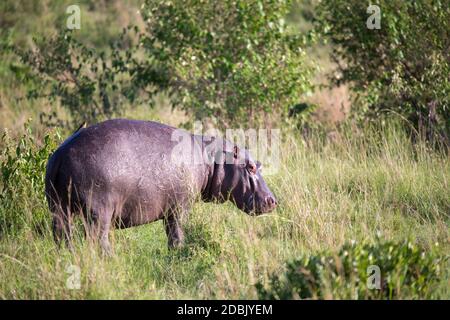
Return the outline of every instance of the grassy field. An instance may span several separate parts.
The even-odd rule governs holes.
[[[303,255],[318,254],[324,251],[335,252],[346,242],[375,243],[386,240],[400,241],[407,238],[427,251],[432,249],[448,255],[450,199],[448,195],[450,179],[450,162],[447,156],[428,149],[420,143],[414,146],[399,125],[389,125],[383,128],[368,128],[364,135],[350,134],[348,129],[340,130],[338,142],[330,143],[315,135],[307,144],[292,134],[286,134],[282,150],[282,165],[278,174],[265,178],[281,204],[272,214],[250,217],[228,204],[221,205],[198,203],[191,211],[189,220],[186,224],[187,244],[183,249],[168,251],[162,222],[112,232],[114,255],[110,258],[103,257],[94,246],[80,239],[72,253],[65,249],[58,251],[54,245],[48,224],[50,220],[43,198],[20,198],[20,206],[32,209],[41,206],[47,226],[38,232],[29,224],[16,234],[3,234],[0,239],[0,298],[26,299],[97,298],[177,299],[182,298],[258,298],[254,283],[266,283],[271,274],[282,274],[286,262]],[[448,265],[444,265],[444,270],[429,297],[450,299],[449,291]],[[357,298],[352,288],[336,288],[326,298]],[[71,265],[80,267],[80,289],[69,289]],[[416,298],[400,291],[398,298]]]
[[[313,116],[311,136],[302,137],[302,130],[282,128],[281,165],[277,174],[264,177],[280,204],[273,213],[256,217],[248,216],[229,203],[219,205],[196,202],[185,225],[187,241],[185,248],[169,251],[162,222],[111,232],[114,255],[103,257],[96,246],[76,235],[74,252],[56,247],[51,234],[51,217],[45,200],[43,179],[48,156],[70,133],[67,128],[58,134],[39,118],[40,114],[56,112],[59,120],[69,120],[70,114],[58,100],[27,99],[27,93],[39,80],[27,77],[28,68],[23,66],[13,52],[2,49],[13,43],[24,49],[33,49],[32,36],[58,34],[65,26],[65,10],[71,1],[17,1],[7,0],[0,4],[0,127],[9,133],[0,139],[0,299],[196,299],[252,299],[264,297],[258,290],[257,283],[269,289],[273,284],[274,275],[287,278],[288,263],[300,258],[312,263],[312,267],[299,266],[300,280],[310,284],[310,273],[334,256],[338,271],[325,269],[309,297],[332,299],[381,298],[366,291],[365,263],[343,273],[340,259],[347,255],[345,244],[354,244],[363,258],[370,262],[385,256],[385,264],[379,265],[383,277],[392,279],[394,294],[387,297],[399,299],[420,298],[450,299],[449,255],[450,251],[450,162],[448,153],[431,148],[421,141],[411,142],[411,124],[393,120],[363,128],[352,121],[344,121],[352,111],[350,85],[332,88],[320,87],[303,101],[318,106]],[[77,35],[85,44],[98,50],[108,50],[108,46],[129,23],[145,24],[138,12],[141,0],[80,1],[83,27]],[[123,104],[123,116],[131,119],[154,120],[176,126],[191,119],[180,110],[175,112],[163,92],[155,100],[155,108],[144,105]],[[308,60],[320,67],[313,80],[316,85],[329,85],[329,74],[336,65],[329,57],[331,46],[322,44],[308,50]],[[300,11],[311,7],[301,5],[291,21],[293,30],[307,30]],[[396,250],[408,247],[404,240],[419,249],[419,261],[407,253],[395,255]],[[374,246],[374,252],[363,251],[364,245]],[[79,274],[79,287],[71,285]]]

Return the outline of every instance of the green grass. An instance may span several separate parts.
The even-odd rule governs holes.
[[[0,298],[62,299],[67,298],[108,299],[112,298],[163,299],[194,298],[206,299],[215,298],[257,298],[256,282],[266,283],[273,273],[279,274],[285,270],[286,262],[305,255],[316,255],[324,251],[337,252],[345,242],[355,241],[359,243],[375,244],[381,240],[392,241],[409,240],[425,250],[433,248],[445,256],[449,251],[449,228],[450,198],[448,194],[450,178],[450,162],[447,155],[437,153],[420,144],[413,146],[400,126],[393,125],[382,128],[368,128],[362,136],[342,129],[340,142],[331,144],[315,137],[307,144],[292,134],[286,134],[282,150],[282,164],[278,175],[266,177],[267,182],[278,198],[280,205],[274,213],[252,218],[229,204],[220,205],[197,203],[192,210],[186,226],[187,240],[185,248],[171,251],[167,250],[167,240],[161,222],[123,230],[116,230],[111,233],[114,255],[110,258],[102,257],[96,247],[77,239],[74,253],[56,249],[48,225],[39,233],[29,226],[15,234],[6,233],[0,236]],[[66,271],[69,264],[81,267],[81,289],[71,290],[65,286],[69,275]],[[450,299],[448,272],[443,272],[432,297]],[[45,203],[37,203],[31,196],[22,198],[18,206],[25,208],[45,207]],[[344,298],[347,288],[336,287],[328,298]],[[399,295],[400,300],[411,297]]]
[[[167,240],[161,222],[124,230],[114,230],[111,235],[115,254],[110,258],[101,257],[96,247],[78,238],[73,254],[64,248],[58,251],[52,240],[49,215],[43,192],[43,176],[47,152],[41,152],[47,128],[39,120],[40,112],[57,111],[59,119],[68,116],[61,104],[43,99],[32,101],[25,99],[27,90],[34,82],[23,78],[26,73],[10,52],[1,51],[0,74],[4,80],[0,85],[0,128],[8,127],[12,141],[0,140],[0,201],[0,299],[128,298],[149,299],[202,298],[259,298],[255,283],[269,284],[271,276],[285,274],[287,263],[305,257],[325,257],[340,250],[345,243],[352,241],[377,248],[379,241],[401,242],[408,240],[426,251],[434,250],[443,255],[449,254],[450,178],[450,161],[447,154],[441,154],[420,143],[413,145],[400,125],[378,126],[362,130],[340,129],[335,143],[327,142],[318,134],[306,143],[300,139],[300,132],[284,132],[281,167],[277,175],[265,178],[281,204],[274,213],[252,218],[229,204],[220,205],[197,203],[191,211],[186,228],[187,243],[185,248],[172,251],[167,250]],[[0,44],[15,43],[26,49],[35,33],[50,35],[58,31],[64,24],[66,1],[50,1],[45,5],[38,1],[8,1],[0,14],[9,30],[1,34]],[[141,1],[112,1],[110,5],[85,0],[80,3],[83,9],[81,39],[98,50],[103,50],[119,31],[131,21],[139,23],[136,12]],[[170,113],[170,103],[161,94],[153,111],[146,106],[124,106],[126,117],[157,120],[173,125],[185,122],[186,116],[182,112]],[[447,264],[431,297],[450,299],[448,268]],[[354,284],[336,283],[325,297],[330,298],[354,297]],[[76,290],[67,289],[66,283],[70,276],[66,269],[71,265],[80,266],[81,288]],[[310,52],[327,70],[330,65],[325,46],[321,52]],[[23,124],[31,117],[32,134],[22,138]],[[396,297],[402,299],[412,297],[406,292]],[[16,146],[20,140],[23,144],[16,155]],[[54,148],[52,140],[47,149]]]

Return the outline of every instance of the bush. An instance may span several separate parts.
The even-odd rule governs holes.
[[[268,124],[287,114],[290,106],[298,102],[301,95],[312,88],[310,81],[312,70],[305,62],[304,42],[299,35],[288,30],[285,20],[292,6],[292,0],[262,1],[153,1],[147,0],[141,9],[141,13],[146,22],[144,30],[128,27],[112,46],[103,53],[89,48],[75,39],[77,34],[68,32],[49,39],[45,38],[35,41],[35,49],[26,51],[17,49],[17,53],[24,64],[31,67],[33,75],[41,80],[42,86],[29,92],[30,97],[44,96],[59,99],[62,105],[68,109],[76,126],[83,121],[91,122],[100,119],[120,115],[125,98],[133,104],[139,97],[149,104],[153,95],[166,90],[172,100],[173,104],[192,115],[195,119],[214,118],[219,126],[252,126],[258,123]]]
[[[51,38],[42,37],[34,39],[35,49],[31,50],[21,50],[16,47],[16,53],[20,56],[22,63],[31,68],[28,76],[39,80],[41,85],[28,89],[28,98],[36,98],[45,97],[52,101],[58,99],[71,115],[71,123],[65,124],[75,128],[84,122],[89,123],[119,115],[123,112],[125,98],[133,102],[136,94],[130,86],[129,71],[124,66],[124,58],[119,48],[108,55],[105,52],[87,48],[84,44],[76,40],[72,32],[68,31]],[[53,115],[41,114],[41,118],[48,117],[51,121]],[[58,120],[53,125],[62,125]]]
[[[316,9],[315,21],[320,30],[331,43],[333,51],[332,56],[338,65],[338,69],[334,77],[336,83],[349,83],[356,93],[355,105],[364,116],[379,117],[387,111],[398,113],[410,120],[431,141],[437,132],[441,136],[450,138],[450,80],[449,76],[450,72],[450,8],[447,1],[435,0],[406,1],[396,0],[361,1],[357,0],[325,0],[320,2]],[[379,6],[381,14],[380,29],[367,29],[366,22],[370,15],[368,8],[371,4]]]
[[[262,299],[299,299],[312,298],[375,299],[432,298],[432,293],[439,281],[441,273],[445,272],[445,265],[447,258],[438,255],[435,250],[427,251],[409,242],[398,243],[390,242],[371,244],[345,244],[336,254],[325,253],[316,255],[304,256],[287,264],[287,270],[283,276],[272,275],[266,288],[260,281],[257,285],[258,296]],[[378,266],[381,272],[380,289],[369,289],[367,283],[375,284],[369,277],[375,273],[368,266]]]
[[[2,135],[0,144],[5,146],[0,155],[1,184],[0,195],[0,235],[7,233],[17,233],[26,227],[30,227],[36,230],[41,230],[49,220],[49,216],[45,196],[45,171],[48,158],[53,150],[56,148],[56,143],[59,139],[58,135],[52,134],[46,134],[41,145],[39,145],[37,140],[31,131],[28,125],[25,126],[25,134],[16,142],[12,140],[6,132]]]
[[[147,0],[142,10],[146,25],[146,32],[140,40],[147,53],[161,69],[168,80],[167,86],[174,95],[182,108],[192,114],[197,118],[212,117],[216,119],[219,125],[230,126],[242,125],[251,126],[259,122],[270,122],[268,115],[276,116],[285,115],[289,107],[298,102],[299,96],[309,90],[311,70],[305,64],[301,38],[288,31],[285,20],[292,7],[292,1],[209,1],[155,1]]]

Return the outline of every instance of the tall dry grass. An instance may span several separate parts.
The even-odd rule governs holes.
[[[74,253],[64,249],[58,251],[53,242],[49,225],[39,232],[29,227],[16,234],[2,234],[0,241],[0,298],[57,299],[76,298],[97,299],[124,298],[151,299],[202,298],[257,298],[254,283],[267,280],[270,274],[283,272],[286,261],[302,255],[315,254],[323,250],[336,251],[346,242],[374,243],[380,240],[398,240],[409,239],[426,249],[437,245],[442,254],[448,254],[450,199],[448,195],[450,176],[450,163],[448,155],[432,150],[421,143],[414,145],[399,124],[388,124],[384,126],[370,127],[358,133],[348,128],[339,130],[338,142],[328,142],[319,134],[313,135],[307,144],[294,133],[285,133],[282,149],[282,161],[279,173],[265,178],[280,202],[278,209],[271,214],[251,218],[228,203],[222,205],[197,203],[190,212],[190,217],[185,226],[187,238],[186,246],[179,250],[168,251],[162,223],[158,222],[139,227],[113,231],[111,236],[115,254],[110,258],[102,257],[97,248],[77,237]],[[72,265],[80,267],[80,289],[69,289],[66,285],[72,274],[68,268]],[[448,273],[442,277],[435,295],[439,298],[448,298]],[[31,197],[21,199],[21,205],[27,208],[46,205]]]

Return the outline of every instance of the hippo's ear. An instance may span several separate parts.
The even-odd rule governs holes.
[[[233,155],[235,159],[237,159],[239,155],[239,149],[237,145],[234,145],[233,150]]]

